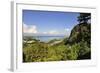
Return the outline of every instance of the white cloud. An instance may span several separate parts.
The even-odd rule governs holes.
[[[64,35],[69,36],[71,31],[71,28],[66,28],[62,30],[64,31],[60,31],[53,29],[55,30],[46,31],[42,32],[38,32],[37,29],[38,28],[34,25],[31,25],[23,24],[23,32],[26,33],[31,33],[38,34],[51,35]]]
[[[61,30],[60,32],[56,30],[52,30],[47,32],[43,32],[43,34],[56,35],[64,35],[69,36],[71,31],[71,29],[64,29],[63,33]]]
[[[66,28],[64,29],[67,36],[69,36],[71,32],[71,28]]]
[[[51,30],[53,31],[50,31],[47,33],[52,34],[58,34],[60,33],[55,30]]]
[[[61,34],[57,31],[55,30],[51,30],[47,32],[43,32],[42,34],[46,34],[55,35]]]
[[[23,24],[23,29],[24,33],[37,33],[37,29],[35,25],[29,25]]]
[[[43,32],[43,34],[48,34],[48,32]]]
[[[65,31],[70,31],[70,29],[69,28],[65,28]]]

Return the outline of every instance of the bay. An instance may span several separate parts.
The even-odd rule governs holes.
[[[51,40],[55,39],[59,40],[64,38],[66,36],[33,36],[33,38],[34,38],[41,41],[42,42],[49,42]]]

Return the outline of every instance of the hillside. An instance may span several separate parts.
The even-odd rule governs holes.
[[[89,47],[90,47],[89,44],[90,46],[91,36],[91,24],[89,24],[81,23],[83,24],[79,24],[75,26],[72,30],[67,42],[66,41],[66,45],[68,43],[72,44],[82,42],[80,41],[87,42]]]
[[[83,23],[76,25],[72,30],[70,35],[68,39],[66,39],[65,45],[69,45],[68,44],[72,46],[76,44],[79,44],[80,48],[79,53],[81,53],[77,55],[79,55],[78,58],[79,59],[87,59],[91,58],[91,51],[90,53],[91,49],[90,50],[91,46],[91,24],[86,23]],[[87,57],[87,55],[88,55],[88,56]]]

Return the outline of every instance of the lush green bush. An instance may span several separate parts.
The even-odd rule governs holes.
[[[80,42],[80,44],[79,42],[80,46],[78,54],[78,59],[86,59],[84,58],[88,59],[86,58],[90,59],[91,57],[91,50],[89,46],[88,48],[88,43],[86,42]],[[86,56],[86,54],[87,54],[87,55]]]
[[[25,46],[27,47],[25,47],[23,49],[23,62],[37,62],[52,61],[58,61],[71,60],[83,59],[82,58],[84,59],[87,58],[87,56],[86,58],[87,54],[89,59],[91,55],[90,56],[90,51],[91,51],[89,47],[87,46],[87,42],[84,42],[76,43],[72,45],[66,44],[68,45],[60,44],[54,45],[50,46],[50,44],[48,47],[48,44],[39,42],[34,42],[36,43],[28,44],[26,45],[28,46],[24,45]]]
[[[37,43],[33,44],[28,44],[28,46],[24,48],[23,47],[24,54],[23,52],[24,56],[24,59],[25,57],[24,62],[33,62],[36,61],[34,62],[39,61],[43,61],[44,59],[45,57],[46,59],[47,53],[47,47],[44,43],[44,45],[40,43],[37,44]]]

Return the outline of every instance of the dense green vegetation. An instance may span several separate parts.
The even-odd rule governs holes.
[[[53,61],[58,61],[73,60],[89,59],[91,59],[91,25],[92,24],[88,23],[88,21],[90,18],[90,14],[86,13],[88,14],[84,13],[81,13],[79,17],[78,18],[79,24],[78,24],[73,28],[69,37],[67,39],[67,37],[60,40],[55,40],[57,39],[52,40],[47,43],[43,42],[41,42],[38,40],[34,39],[30,37],[24,38],[24,41],[27,41],[25,42],[23,42],[23,62],[38,62]],[[57,41],[61,41],[59,43],[53,44],[54,43]],[[29,42],[29,41],[33,41],[34,42]]]

